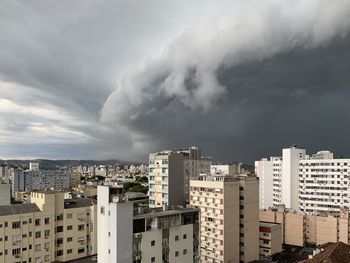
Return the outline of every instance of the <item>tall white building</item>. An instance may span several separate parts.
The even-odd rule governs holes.
[[[259,200],[261,209],[265,209],[271,206],[271,195],[272,197],[272,206],[276,206],[284,203],[286,207],[308,213],[320,213],[330,211],[338,211],[342,208],[350,208],[350,184],[349,180],[350,174],[350,159],[334,159],[333,153],[329,151],[320,151],[310,156],[305,154],[305,150],[294,146],[289,148],[283,149],[283,157],[271,157],[270,160],[264,159],[255,162],[256,172],[259,178],[259,184],[260,195]],[[273,182],[272,193],[270,187],[271,179],[271,173]]]
[[[269,161],[266,159],[262,159],[261,161],[257,161],[256,166],[256,172],[261,182],[259,188],[264,190],[260,192],[260,207],[267,208],[271,205],[271,195],[272,197],[272,205],[285,204],[286,207],[297,210],[299,206],[298,184],[299,170],[299,161],[305,159],[307,150],[298,148],[297,146],[290,146],[292,147],[282,149],[282,157],[271,157]],[[271,175],[272,177],[272,193],[271,190]],[[271,164],[272,166],[272,175],[271,172]]]
[[[165,204],[169,206],[184,205],[189,202],[189,180],[192,178],[197,178],[200,173],[210,171],[211,158],[205,157],[201,157],[201,151],[196,147],[191,147],[186,149],[166,150],[149,154],[149,203],[150,207],[160,207]]]
[[[199,210],[192,208],[180,208],[169,210],[161,208],[155,209],[150,209],[132,201],[124,199],[120,189],[106,186],[98,186],[98,263],[134,263],[149,262],[164,263],[162,262],[175,263],[179,262],[188,263],[199,263]]]
[[[271,159],[264,158],[258,161],[255,161],[255,173],[259,178],[259,209],[268,209],[268,208],[273,206],[273,194],[272,196],[273,188],[273,157],[269,158]]]
[[[299,168],[299,210],[308,213],[317,213],[331,211],[338,211],[342,208],[350,208],[350,159],[333,159],[333,154],[328,151],[322,151],[305,160],[300,161]]]

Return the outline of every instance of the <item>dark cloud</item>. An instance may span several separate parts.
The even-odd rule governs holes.
[[[252,161],[257,158],[279,153],[282,146],[298,143],[312,151],[327,148],[343,155],[350,155],[344,142],[350,128],[348,124],[349,108],[349,58],[350,2],[346,0],[243,1],[162,1],[96,1],[92,0],[76,1],[65,0],[61,1],[13,1],[0,3],[0,157],[83,158],[96,158],[145,159],[148,152],[163,148],[198,145],[207,153],[221,160],[235,160]]]
[[[284,10],[280,5],[254,10],[246,18],[246,13],[223,21],[210,21],[208,28],[193,28],[174,41],[160,57],[142,64],[137,68],[133,69],[125,76],[121,86],[111,96],[105,105],[102,117],[104,121],[121,125],[135,135],[133,139],[134,143],[150,150],[191,145],[201,145],[204,151],[222,160],[238,160],[251,162],[264,156],[279,155],[281,147],[297,143],[311,151],[327,148],[341,154],[350,154],[344,141],[350,130],[348,123],[350,90],[349,86],[350,50],[349,21],[350,5],[343,1],[312,1],[315,5],[304,4],[299,1],[296,9]],[[205,39],[198,40],[201,31],[206,32]],[[303,17],[307,13],[311,17]],[[138,99],[133,98],[138,93]]]

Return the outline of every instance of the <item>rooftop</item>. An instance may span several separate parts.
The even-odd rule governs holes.
[[[77,198],[75,199],[65,199],[64,202],[64,207],[65,209],[76,208],[92,206],[92,205],[96,204],[96,201],[88,198]]]
[[[134,218],[135,219],[146,218],[150,218],[162,216],[166,216],[180,214],[195,212],[199,212],[200,210],[196,208],[179,208],[168,210],[163,210],[163,208],[155,208],[151,209],[145,209],[143,212],[143,213],[135,215]]]
[[[350,245],[346,244],[342,242],[335,243],[331,242],[329,242],[322,245],[318,248],[320,252],[320,253],[315,255],[312,259],[310,259],[299,261],[299,263],[346,263],[350,262]]]
[[[30,204],[16,204],[6,205],[0,206],[0,216],[12,215],[30,213],[37,212],[41,212],[41,211],[36,204],[32,203],[28,203]]]

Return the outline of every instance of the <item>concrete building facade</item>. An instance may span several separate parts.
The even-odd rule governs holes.
[[[322,215],[315,215],[292,211],[288,210],[282,205],[276,209],[270,210],[260,210],[259,217],[261,221],[273,223],[278,223],[281,225],[282,233],[282,242],[286,244],[298,246],[304,246],[306,243],[320,245],[329,242],[343,242],[350,245],[350,236],[349,232],[350,226],[350,221],[348,209],[343,209],[339,212],[331,213],[326,213]]]
[[[64,199],[65,192],[52,192],[36,191],[31,193],[31,203],[27,204],[21,204],[0,206],[0,263],[15,262],[64,262],[96,254],[96,245],[97,239],[96,206],[90,199]]]
[[[282,251],[282,231],[281,224],[271,223],[259,221],[259,252],[260,260],[268,259],[269,258],[273,255]]]
[[[68,170],[38,170],[40,166],[35,166],[31,168],[34,170],[16,170],[13,177],[12,184],[12,196],[15,197],[17,192],[29,192],[33,190],[47,190],[51,189],[58,190],[68,190],[70,187],[70,176]]]
[[[98,263],[126,263],[157,262],[155,263],[167,262],[171,263],[180,262],[188,263],[199,262],[199,219],[199,210],[191,208],[180,208],[169,210],[162,208],[157,208],[149,209],[140,202],[136,203],[132,201],[125,200],[121,191],[117,188],[106,186],[98,186]]]
[[[164,204],[168,206],[185,205],[189,199],[189,179],[198,177],[200,173],[210,170],[211,159],[207,157],[201,157],[201,151],[196,147],[191,147],[187,149],[167,150],[149,154],[149,203],[150,207],[160,207]]]
[[[254,177],[244,177],[240,178],[227,175],[213,176],[203,176],[196,180],[190,180],[190,206],[201,209],[201,262],[250,262],[259,258],[258,238],[258,180]]]
[[[299,210],[308,213],[317,213],[315,214],[331,211],[338,211],[342,208],[350,208],[350,159],[329,159],[329,157],[333,157],[333,153],[326,151],[316,153],[316,159],[313,155],[312,158],[300,161],[299,168]]]

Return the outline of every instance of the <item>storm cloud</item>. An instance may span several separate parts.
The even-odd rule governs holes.
[[[313,150],[327,148],[334,149],[338,154],[349,153],[349,149],[344,142],[350,126],[346,123],[349,119],[350,47],[350,38],[348,34],[350,27],[350,1],[324,1],[295,1],[294,5],[284,5],[280,4],[253,6],[224,15],[210,19],[205,23],[188,29],[165,48],[160,56],[150,60],[145,60],[130,70],[123,78],[121,84],[108,99],[102,111],[102,120],[107,123],[121,125],[131,133],[134,145],[143,149],[150,149],[188,145],[202,145],[206,152],[210,152],[224,160],[253,160],[265,155],[278,154],[281,147],[296,143]]]
[[[56,5],[13,2],[0,9],[0,136],[1,156],[28,156],[56,158],[113,158],[145,160],[148,152],[157,149],[197,145],[219,162],[232,160],[250,162],[260,157],[279,154],[281,147],[296,143],[307,148],[310,152],[327,148],[339,155],[350,155],[346,139],[349,132],[350,90],[350,2],[345,0],[311,0],[307,1],[247,1],[231,3],[235,1],[190,1],[175,3],[160,1],[141,2],[75,1]],[[13,20],[16,10],[19,15]]]

